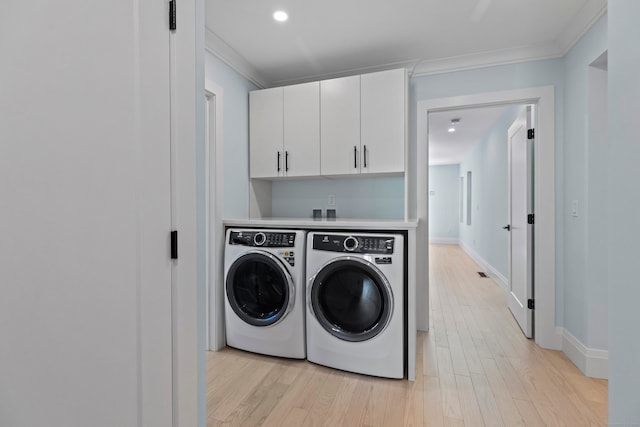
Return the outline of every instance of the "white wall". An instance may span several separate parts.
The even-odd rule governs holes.
[[[460,168],[458,164],[452,165],[437,165],[429,166],[429,236],[430,242],[441,243],[458,243],[459,229],[460,207],[459,199],[460,195],[459,172]]]
[[[640,97],[640,85],[638,79],[640,67],[640,50],[637,45],[640,38],[640,3],[636,0],[609,0],[608,48],[609,68],[608,74],[609,108],[608,192],[609,250],[608,264],[609,306],[609,347],[610,355],[609,378],[609,425],[640,426],[640,333],[638,329],[640,322],[640,311],[637,306],[640,299],[640,284],[638,278],[638,243],[640,239],[640,223],[634,219],[640,207],[637,173],[640,162],[640,142],[638,130],[638,101]]]

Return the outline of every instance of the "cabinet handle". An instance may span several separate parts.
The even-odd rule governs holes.
[[[364,162],[364,168],[368,167],[367,166],[367,148],[365,144],[364,147],[364,154],[363,158]]]
[[[277,153],[277,171],[279,172],[281,171],[280,162],[280,158],[281,154],[279,150]]]
[[[354,168],[357,168],[357,149],[355,145],[354,148]]]
[[[288,151],[285,151],[285,171],[288,171],[289,170],[288,163]]]

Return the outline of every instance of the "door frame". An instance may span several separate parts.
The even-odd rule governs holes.
[[[205,140],[204,149],[204,191],[205,201],[203,222],[205,228],[204,259],[205,269],[207,326],[206,331],[207,340],[206,349],[216,351],[224,347],[226,343],[224,325],[224,240],[223,221],[224,189],[224,143],[223,120],[223,89],[211,80],[205,79],[206,113],[206,127],[207,131],[213,125],[214,133],[208,133],[209,139]]]
[[[537,125],[534,149],[534,201],[536,220],[536,232],[534,236],[534,275],[537,284],[536,291],[535,341],[540,347],[560,350],[562,346],[562,338],[556,331],[556,305],[555,214],[555,99],[554,86],[537,87],[467,95],[421,101],[417,102],[417,137],[415,174],[417,179],[416,198],[416,214],[419,219],[417,253],[418,259],[428,260],[428,113],[433,112],[488,106],[519,104],[535,104]],[[427,262],[418,264],[418,279],[417,300],[429,307]],[[418,310],[418,329],[428,330],[428,310]]]
[[[204,143],[205,123],[205,105],[203,101],[204,85],[204,56],[205,0],[185,0],[178,3],[179,22],[177,31],[171,31],[170,46],[171,76],[171,106],[172,176],[171,180],[172,194],[172,230],[179,230],[178,259],[173,261],[172,282],[173,392],[173,426],[196,426],[206,423],[206,365],[204,353],[206,343],[205,328],[205,285],[198,273],[197,214],[196,161],[199,147]]]

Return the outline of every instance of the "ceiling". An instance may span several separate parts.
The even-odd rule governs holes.
[[[412,76],[563,56],[595,21],[606,12],[607,0],[326,0],[319,2],[308,2],[297,0],[206,0],[206,49],[259,87],[269,87],[395,68],[408,68]],[[432,113],[429,118],[430,164],[458,164],[472,145],[479,141],[509,106]],[[290,19],[283,23],[276,22],[271,16],[277,10],[286,10]],[[450,121],[454,117],[462,119],[456,133],[447,133]]]
[[[429,165],[437,165],[456,164],[460,163],[474,145],[480,142],[497,120],[510,108],[520,108],[516,106],[500,106],[453,110],[431,113],[429,115]],[[455,125],[456,131],[452,133],[448,132],[452,119],[460,119],[459,123]]]
[[[325,0],[317,2],[294,0],[206,0],[206,48],[261,88],[392,68],[406,67],[415,75],[562,56],[577,40],[606,10],[607,0]],[[287,10],[290,19],[282,24],[272,19],[275,10]]]

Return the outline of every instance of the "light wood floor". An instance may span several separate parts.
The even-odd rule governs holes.
[[[541,349],[523,336],[507,308],[505,294],[492,279],[478,277],[479,268],[457,245],[431,245],[430,264],[431,327],[429,333],[418,333],[417,381],[381,379],[343,372],[301,361],[292,361],[247,353],[228,348],[208,355],[208,426],[236,425],[253,426],[483,426],[605,426],[607,417],[607,381],[587,378],[560,352]]]

